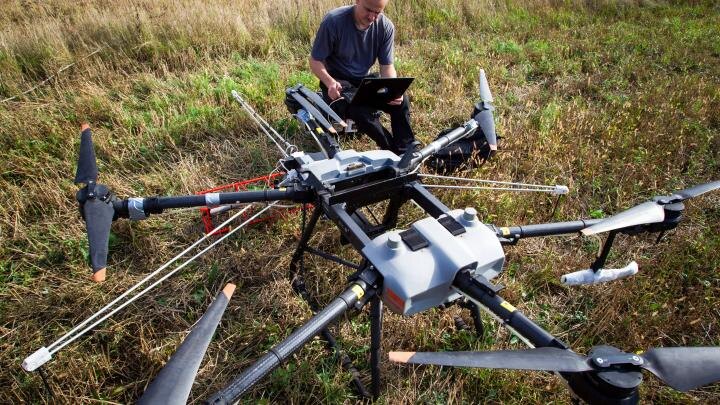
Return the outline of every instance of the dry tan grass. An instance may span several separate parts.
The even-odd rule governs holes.
[[[0,106],[0,339],[0,402],[126,403],[138,397],[224,283],[232,280],[239,286],[200,371],[191,400],[205,399],[310,316],[309,308],[293,294],[285,274],[298,232],[297,217],[252,229],[208,255],[58,354],[48,367],[54,399],[48,399],[39,377],[18,368],[23,357],[62,334],[200,236],[199,215],[187,211],[159,216],[138,224],[121,221],[114,224],[110,280],[101,286],[89,285],[83,224],[78,220],[72,181],[79,121],[88,120],[93,126],[102,179],[121,196],[187,193],[272,170],[275,152],[226,93],[236,87],[248,93],[257,109],[279,128],[290,126],[282,100],[284,86],[303,80],[311,37],[322,14],[339,3],[334,1],[140,1],[7,1],[0,3],[0,100],[20,94],[52,77],[47,84]],[[465,119],[475,98],[477,67],[487,70],[496,100],[498,129],[505,138],[499,156],[481,168],[467,169],[463,176],[567,185],[574,191],[560,203],[554,220],[587,217],[594,209],[611,213],[665,192],[720,177],[719,9],[709,1],[685,5],[640,1],[613,2],[393,0],[387,12],[398,26],[397,63],[401,73],[418,77],[412,89],[413,121],[419,138],[426,143],[441,129]],[[503,296],[581,352],[601,342],[632,350],[659,345],[718,345],[720,267],[720,197],[713,195],[688,204],[684,224],[655,246],[653,236],[619,237],[610,263],[640,262],[641,273],[632,279],[593,288],[566,289],[558,284],[559,275],[588,266],[598,244],[575,237],[525,241],[507,250],[508,266],[499,281],[507,286]],[[385,384],[380,403],[569,403],[561,381],[546,374],[402,367],[383,362]],[[250,402],[356,402],[346,376],[318,342],[313,343],[251,393]],[[465,313],[454,307],[408,318],[386,314],[383,351],[519,347],[506,332],[488,323],[488,335],[481,341],[454,331],[452,316]],[[451,207],[476,206],[485,221],[502,225],[547,221],[555,201],[540,195],[438,192],[443,201]],[[308,285],[322,303],[340,291],[348,270],[308,257]],[[335,328],[343,346],[360,366],[367,366],[368,318],[365,312]],[[651,403],[719,403],[717,386],[679,395],[650,379],[642,394]],[[330,223],[324,221],[312,244],[352,259],[358,255],[341,245]],[[361,150],[371,146],[365,138],[342,140],[343,145]],[[409,206],[402,214],[403,227],[419,218],[418,210]]]

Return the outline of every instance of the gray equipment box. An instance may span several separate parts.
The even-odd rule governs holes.
[[[504,262],[504,252],[496,234],[478,219],[474,209],[468,209],[451,211],[447,214],[453,218],[464,228],[464,232],[455,235],[439,222],[443,217],[437,219],[430,217],[415,222],[411,227],[414,231],[414,238],[423,240],[425,246],[414,251],[400,236],[400,231],[392,231],[378,236],[363,249],[363,253],[383,276],[382,300],[392,311],[405,315],[411,315],[456,299],[459,295],[450,287],[459,269],[470,268],[474,276],[482,276],[489,280],[497,276],[502,270]]]

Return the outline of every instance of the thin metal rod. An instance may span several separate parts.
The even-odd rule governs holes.
[[[305,246],[304,249],[307,252],[323,258],[327,260],[332,261],[356,270],[360,270],[361,267],[358,265],[331,254],[329,253],[318,250],[309,246]]]
[[[287,157],[292,153],[298,150],[297,146],[289,143],[259,114],[255,111],[251,105],[244,100],[236,90],[232,90],[232,96],[235,98],[254,120],[267,136],[273,141],[284,156]],[[284,149],[279,145],[278,140],[284,143],[286,148]]]
[[[555,188],[555,186],[544,185],[540,185],[528,183],[511,182],[501,181],[496,181],[481,179],[476,179],[466,178],[451,176],[447,176],[428,174],[419,174],[418,177],[430,178],[434,178],[450,180],[464,181],[482,183],[496,184],[511,185],[528,186],[546,188]]]
[[[423,184],[424,187],[429,188],[459,189],[486,190],[498,190],[511,191],[534,192],[543,192],[556,193],[555,189],[544,189],[522,188],[500,187],[478,186],[466,186],[444,185],[427,184]]]
[[[99,316],[111,307],[127,296],[133,291],[161,272],[162,271],[208,238],[212,236],[213,232],[224,227],[240,215],[249,209],[250,205],[248,206],[218,226],[212,231],[206,234],[180,253],[171,259],[119,296],[78,325],[59,338],[48,347],[49,350],[53,350],[54,346],[58,345],[76,331]]]
[[[447,176],[428,174],[419,174],[418,176],[422,178],[428,178],[466,182],[473,183],[487,184],[492,186],[478,186],[456,185],[441,185],[439,184],[425,185],[426,187],[433,188],[464,189],[476,189],[498,190],[517,191],[540,192],[547,192],[558,195],[565,194],[569,191],[566,186],[556,185],[543,185],[526,183],[522,183],[465,178],[452,176]]]
[[[78,333],[73,337],[49,351],[51,355],[57,352],[93,328],[97,325],[137,299],[168,278],[214,247],[225,239],[244,227],[246,225],[276,204],[272,203],[267,206],[235,228],[230,231],[194,256],[189,259],[155,282],[147,287],[142,291],[128,300],[108,314],[98,320]],[[242,213],[242,211],[232,217],[234,219],[237,215]]]

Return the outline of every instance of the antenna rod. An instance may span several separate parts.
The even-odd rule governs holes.
[[[478,123],[474,119],[470,119],[460,127],[458,127],[447,134],[435,140],[419,151],[413,153],[413,156],[408,167],[411,170],[417,167],[423,160],[446,146],[472,134],[478,128]]]

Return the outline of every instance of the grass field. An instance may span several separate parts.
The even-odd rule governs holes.
[[[338,1],[195,1],[6,0],[0,3],[0,305],[0,403],[128,403],[138,397],[226,281],[239,285],[201,369],[191,397],[194,402],[207,398],[310,316],[307,305],[293,293],[285,274],[299,231],[299,216],[249,230],[218,248],[56,355],[47,367],[54,399],[49,398],[38,375],[20,370],[23,357],[54,340],[202,235],[197,211],[179,211],[135,223],[116,221],[111,239],[109,280],[101,285],[90,284],[85,230],[75,205],[73,180],[81,121],[92,124],[102,181],[122,197],[189,193],[272,171],[278,154],[229,95],[236,88],[277,128],[305,146],[282,102],[285,87],[301,82],[317,88],[306,61],[318,21]],[[546,196],[482,192],[437,194],[450,207],[475,206],[486,223],[511,225],[609,215],[655,196],[720,177],[720,8],[713,1],[585,1],[392,0],[386,12],[397,25],[396,66],[401,75],[417,77],[411,91],[414,128],[421,142],[431,141],[440,130],[466,120],[477,97],[477,74],[481,66],[487,72],[497,107],[496,122],[504,141],[495,160],[462,175],[488,179],[569,185],[571,192],[553,213],[554,199]],[[657,245],[654,235],[619,236],[608,265],[617,268],[637,259],[641,273],[630,279],[594,287],[568,288],[560,285],[558,276],[590,265],[600,239],[571,237],[529,240],[507,249],[504,298],[581,353],[600,343],[631,350],[678,345],[720,345],[720,192],[687,203],[684,222]],[[562,381],[550,374],[401,367],[384,361],[383,403],[570,403]],[[345,374],[317,340],[250,392],[248,402],[336,403],[357,401]],[[453,315],[470,316],[452,307],[406,318],[386,313],[383,350],[461,350],[521,347],[520,343],[487,317],[485,338],[454,330]],[[368,365],[369,321],[366,311],[334,328],[341,344],[361,369]],[[339,292],[349,270],[308,257],[308,285],[323,303]],[[683,394],[662,386],[649,376],[641,394],[653,403],[720,403],[720,384]],[[339,244],[337,231],[325,220],[311,244],[355,260],[358,256]],[[369,140],[341,139],[344,148],[371,149]],[[403,227],[420,217],[411,207],[402,214]]]

